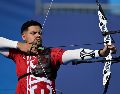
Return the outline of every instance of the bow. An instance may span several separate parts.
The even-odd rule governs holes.
[[[106,24],[107,26],[107,18],[106,18],[101,6],[98,1],[99,0],[96,1],[99,9],[98,11],[99,21],[100,21],[99,26],[101,30],[104,37],[104,45],[108,45],[106,44],[111,45],[112,41],[112,36],[111,38],[110,32],[109,34]],[[109,82],[111,74],[110,68],[112,59],[111,51],[108,56],[104,58],[106,59],[105,62],[106,62],[103,70],[103,84],[105,88],[104,93],[105,94],[107,91],[107,89]],[[49,6],[48,10],[46,14],[45,19],[43,23],[43,28],[44,26],[46,21],[50,10],[53,2],[53,0],[51,0],[51,2]],[[80,46],[78,45],[69,45],[72,46]],[[58,46],[61,47],[67,47],[65,46]],[[89,45],[88,43],[87,45]]]
[[[104,44],[106,47],[107,43],[109,45],[111,45],[112,39],[111,35],[110,35],[106,25],[107,25],[107,18],[106,18],[103,10],[98,0],[95,2],[97,2],[98,10],[99,22],[100,20],[99,25],[100,29],[102,32],[103,33],[107,33],[109,34],[105,34],[104,37]],[[111,63],[112,58],[111,52],[111,50],[109,54],[107,57],[105,57],[106,60],[103,71],[103,82],[104,90],[103,94],[106,94],[109,83],[110,77],[111,77],[111,73],[110,69],[112,61]]]

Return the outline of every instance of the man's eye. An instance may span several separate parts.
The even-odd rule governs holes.
[[[32,32],[29,34],[35,35],[36,33],[37,32]]]

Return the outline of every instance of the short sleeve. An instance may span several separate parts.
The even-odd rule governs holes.
[[[62,64],[63,63],[62,60],[62,56],[65,50],[60,48],[52,48],[51,51],[51,58],[52,64],[53,62],[56,66],[57,63]]]

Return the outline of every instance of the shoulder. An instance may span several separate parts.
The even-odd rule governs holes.
[[[65,50],[61,48],[51,48],[51,52],[64,52]]]
[[[11,53],[15,53],[13,54],[17,53],[15,54],[20,53],[22,52],[18,49],[10,48],[9,51]]]
[[[51,56],[55,57],[54,56],[60,57],[61,56],[62,56],[65,51],[64,49],[60,48],[52,48],[51,51]]]
[[[9,49],[9,53],[8,57],[10,58],[14,58],[18,55],[21,54],[25,54],[23,52],[18,49],[11,48]]]

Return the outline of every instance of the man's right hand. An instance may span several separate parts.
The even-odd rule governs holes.
[[[32,46],[32,44],[26,43],[18,42],[17,47],[18,49],[26,53],[29,53]]]
[[[30,43],[24,43],[18,42],[17,46],[19,50],[20,50],[28,54],[33,53],[34,54],[38,54],[38,48],[37,50],[38,46],[38,45]]]

